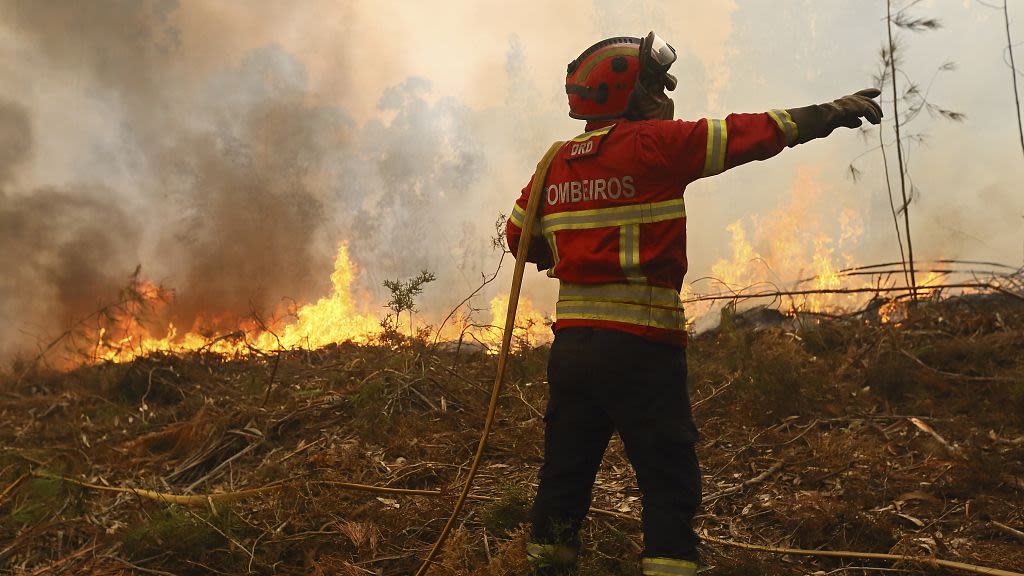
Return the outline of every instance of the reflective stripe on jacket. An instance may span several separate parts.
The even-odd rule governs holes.
[[[689,183],[753,160],[769,159],[797,139],[796,127],[784,109],[761,114],[732,114],[723,120],[627,121],[588,123],[587,132],[567,142],[557,154],[545,178],[539,218],[526,258],[561,281],[555,330],[573,325],[611,328],[637,334],[652,340],[685,345],[686,325],[679,294],[687,267],[684,192]],[[532,181],[525,186],[506,224],[509,248],[516,253]]]

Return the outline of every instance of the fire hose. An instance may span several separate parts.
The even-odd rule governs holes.
[[[503,333],[502,342],[498,357],[496,375],[492,389],[488,409],[480,439],[461,493],[446,523],[442,529],[430,551],[414,576],[423,576],[427,571],[445,542],[461,511],[474,481],[494,420],[498,401],[503,384],[503,379],[510,349],[516,314],[526,262],[526,258],[533,232],[535,218],[540,199],[543,195],[543,185],[548,169],[555,154],[565,142],[558,141],[553,143],[537,165],[534,175],[522,227],[521,238],[518,246]]]

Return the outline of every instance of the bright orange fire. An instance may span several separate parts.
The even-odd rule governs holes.
[[[820,214],[829,212],[822,204],[822,186],[816,181],[816,172],[809,168],[800,168],[788,203],[765,214],[738,220],[728,227],[731,237],[731,258],[717,261],[712,267],[711,281],[704,280],[698,287],[691,285],[684,286],[683,299],[698,296],[697,292],[747,294],[788,290],[827,290],[853,286],[848,282],[842,283],[839,271],[854,264],[852,253],[864,231],[858,213],[845,206],[832,214],[839,225],[838,239],[832,235],[833,223],[823,223]],[[846,306],[863,300],[863,295],[827,294],[814,294],[793,297],[781,307],[795,311],[822,311]],[[714,302],[693,302],[688,307],[688,316],[695,319],[716,308]]]
[[[512,342],[513,346],[524,345],[534,346],[550,342],[553,338],[553,334],[550,328],[550,319],[543,313],[535,309],[529,299],[524,296],[519,299]],[[508,310],[509,298],[506,294],[494,297],[490,303],[492,316],[491,327],[476,336],[482,341],[490,345],[496,350],[500,345],[502,337],[502,333]]]
[[[130,309],[116,327],[116,332],[122,335],[115,339],[108,338],[109,329],[101,328],[97,331],[94,358],[98,360],[121,362],[155,352],[178,352],[205,350],[226,355],[247,354],[253,348],[264,350],[299,348],[315,349],[331,343],[346,341],[367,342],[380,328],[379,318],[365,311],[371,308],[367,298],[356,300],[352,293],[352,286],[357,270],[350,258],[346,245],[341,243],[336,256],[330,295],[292,310],[282,307],[274,316],[279,318],[286,316],[293,318],[290,322],[278,320],[260,326],[249,320],[233,336],[216,339],[194,332],[180,334],[176,326],[169,324],[163,337],[153,337],[147,327],[136,321],[136,316]],[[142,282],[135,289],[140,299],[151,308],[159,310],[166,304],[162,301],[163,291],[151,283]]]
[[[763,215],[738,220],[729,226],[731,256],[712,265],[711,279],[683,286],[683,301],[704,293],[732,293],[738,295],[785,290],[812,290],[871,287],[871,276],[845,277],[840,271],[855,264],[851,253],[864,231],[859,215],[852,208],[824,206],[823,190],[813,169],[803,168],[799,171],[788,203]],[[215,339],[193,330],[183,334],[171,323],[161,337],[153,336],[133,314],[124,314],[124,320],[94,331],[92,358],[96,360],[125,361],[157,351],[176,352],[205,350],[226,355],[244,355],[254,351],[298,348],[313,349],[341,341],[370,342],[381,332],[381,308],[372,304],[368,296],[355,297],[351,291],[358,271],[349,256],[346,244],[340,244],[332,276],[332,293],[316,301],[293,309],[282,307],[268,323],[247,322],[235,333]],[[468,312],[445,325],[440,338],[450,340],[474,339],[493,352],[500,346],[508,303],[507,293],[491,299],[489,324]],[[525,296],[520,299],[512,344],[536,346],[551,341],[550,314],[537,310]],[[857,308],[871,293],[855,294],[814,294],[790,297],[780,303],[783,311],[822,311]],[[134,291],[152,308],[160,311],[166,304],[166,292],[149,282],[139,282]],[[687,303],[687,315],[693,320],[717,311],[719,302],[699,301]],[[940,274],[932,273],[918,281],[921,296],[932,292],[928,287],[943,279]],[[893,321],[900,313],[895,305],[878,310],[882,321]]]
[[[98,361],[126,362],[153,352],[182,352],[202,350],[229,356],[251,354],[253,350],[314,349],[333,343],[348,341],[367,344],[381,333],[381,308],[372,304],[368,296],[356,298],[351,290],[359,270],[350,259],[346,245],[342,243],[338,249],[333,271],[331,293],[315,302],[292,309],[284,307],[276,311],[273,321],[245,321],[236,332],[216,338],[194,331],[183,333],[173,324],[167,325],[163,336],[154,336],[144,321],[140,321],[144,310],[155,317],[167,306],[168,292],[149,282],[141,281],[132,287],[132,305],[121,310],[107,326],[96,329],[87,350],[79,350],[79,355]],[[463,317],[461,327],[452,322],[443,329],[442,337],[453,340],[469,337],[486,346],[491,353],[500,347],[509,297],[503,294],[490,300],[490,323],[476,322]],[[550,321],[544,314],[534,309],[529,299],[522,297],[519,303],[513,338],[513,346],[534,346],[551,341]],[[81,362],[80,357],[68,367]]]

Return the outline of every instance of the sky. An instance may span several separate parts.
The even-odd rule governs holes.
[[[422,296],[425,310],[445,310],[471,291],[498,261],[489,241],[500,213],[507,213],[549,143],[583,132],[582,123],[568,118],[563,84],[566,63],[600,38],[656,31],[678,50],[675,117],[693,119],[826,102],[873,84],[885,35],[885,2],[873,0],[675,1],[368,1],[96,0],[92,2],[0,0],[0,111],[0,356],[22,351],[112,298],[138,265],[143,276],[176,289],[179,323],[213,315],[227,319],[275,306],[286,297],[302,303],[325,294],[337,243],[347,242],[360,271],[358,289],[380,302],[382,279],[408,277],[427,267],[439,278]],[[935,104],[967,115],[961,123],[921,114],[905,127],[909,168],[916,193],[910,217],[916,255],[922,258],[984,258],[1019,267],[1024,259],[1024,152],[1020,149],[1002,13],[972,0],[923,0],[909,14],[941,20],[938,31],[897,33],[903,64],[898,83],[917,82]],[[687,188],[690,280],[707,277],[717,261],[731,259],[734,230],[743,229],[762,255],[771,255],[771,230],[797,228],[796,239],[808,245],[826,238],[841,265],[899,259],[876,132],[839,131],[830,136]],[[541,310],[553,309],[555,281],[528,273],[527,293]],[[1010,0],[1011,33],[1024,39],[1024,3]],[[489,295],[506,289],[509,265]],[[848,176],[851,163],[862,173],[857,181]],[[882,139],[894,139],[887,122]],[[891,119],[891,98],[882,99]]]

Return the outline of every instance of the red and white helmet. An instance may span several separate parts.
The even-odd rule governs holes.
[[[630,95],[634,88],[640,69],[639,51],[641,39],[632,37],[615,37],[600,41],[587,49],[567,66],[566,87],[571,117],[586,120],[604,120],[623,116],[628,107]]]
[[[589,47],[567,66],[566,87],[571,117],[584,120],[606,120],[624,116],[630,104],[630,98],[644,65],[655,67],[663,74],[675,59],[675,51],[651,31],[646,42],[651,48],[651,58],[642,60],[639,52],[644,39],[633,37],[614,37],[603,40]]]

